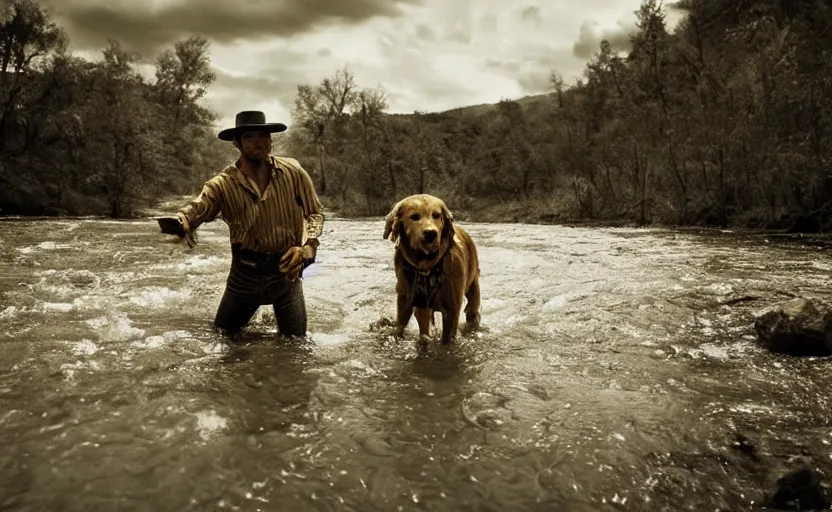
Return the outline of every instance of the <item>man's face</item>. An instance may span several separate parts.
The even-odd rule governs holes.
[[[269,133],[261,131],[250,131],[245,132],[241,135],[239,148],[243,156],[251,160],[259,161],[267,158],[272,148],[271,137]]]

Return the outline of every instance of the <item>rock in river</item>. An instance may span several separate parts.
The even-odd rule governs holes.
[[[755,322],[755,328],[759,342],[773,352],[802,356],[827,356],[832,355],[832,310],[830,306],[818,300],[798,298],[786,302],[777,308],[758,317]]]

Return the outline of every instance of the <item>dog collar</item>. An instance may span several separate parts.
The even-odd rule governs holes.
[[[432,301],[444,278],[444,260],[447,254],[446,252],[428,271],[422,271],[414,266],[407,258],[403,258],[404,268],[405,272],[412,272],[412,291],[411,302],[414,307],[426,308],[430,307]]]

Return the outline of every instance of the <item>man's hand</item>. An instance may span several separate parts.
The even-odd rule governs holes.
[[[296,278],[301,268],[303,261],[303,252],[302,248],[298,246],[295,246],[288,249],[282,256],[279,269],[289,277],[293,279]]]
[[[156,219],[160,227],[162,233],[167,234],[176,235],[179,239],[180,243],[184,239],[189,248],[194,248],[197,242],[196,233],[192,231],[190,232],[186,231],[182,221],[177,217],[162,217]]]

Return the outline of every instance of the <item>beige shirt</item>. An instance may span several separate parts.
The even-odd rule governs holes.
[[[191,247],[196,245],[194,233],[201,223],[213,221],[221,212],[223,220],[229,225],[231,244],[239,244],[248,249],[265,252],[282,252],[293,246],[302,246],[310,239],[317,239],[321,233],[324,220],[323,209],[309,176],[296,159],[270,156],[271,178],[266,188],[261,194],[256,183],[247,176],[236,166],[240,163],[229,166],[205,183],[200,194],[178,212],[178,217],[185,228],[187,244]]]

